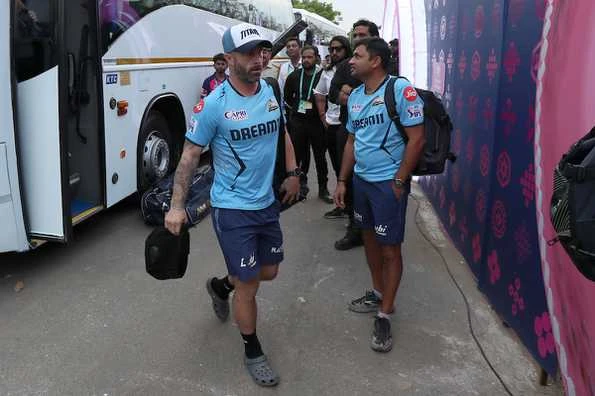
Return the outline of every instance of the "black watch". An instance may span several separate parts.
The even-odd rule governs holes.
[[[286,172],[286,177],[293,177],[291,176],[299,177],[303,174],[302,173],[299,167],[298,167],[294,169],[294,170]]]

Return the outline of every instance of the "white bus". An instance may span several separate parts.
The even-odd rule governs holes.
[[[348,32],[343,29],[338,25],[327,19],[304,9],[293,8],[293,11],[295,18],[304,20],[309,26],[300,35],[300,39],[303,41],[311,41],[310,45],[313,45],[326,48],[330,43],[330,41],[333,37],[338,35],[347,36]]]
[[[1,0],[0,5],[0,252],[28,250],[45,241],[69,241],[75,225],[138,191],[142,191],[174,168],[179,158],[192,108],[198,102],[203,80],[213,72],[211,59],[215,53],[222,52],[221,37],[224,30],[239,21],[245,21],[265,27],[271,40],[295,22],[290,0]]]

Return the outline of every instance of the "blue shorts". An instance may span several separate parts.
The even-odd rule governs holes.
[[[227,265],[229,275],[236,277],[243,282],[251,281],[259,277],[261,265],[277,265],[283,260],[283,239],[279,221],[280,205],[277,201],[269,207],[261,210],[244,210],[213,208],[212,217],[215,231]]]
[[[404,239],[407,203],[410,187],[408,184],[401,198],[397,199],[392,188],[393,180],[378,182],[368,182],[354,174],[353,181],[354,207],[354,221],[364,230],[374,230],[376,237],[380,244],[387,245],[398,245],[402,243]]]

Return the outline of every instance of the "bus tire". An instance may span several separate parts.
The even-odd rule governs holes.
[[[175,169],[176,151],[177,149],[175,144],[170,126],[163,114],[155,110],[151,110],[148,116],[145,120],[141,128],[139,136],[137,152],[138,165],[137,176],[137,188],[140,195],[147,190],[158,181]]]

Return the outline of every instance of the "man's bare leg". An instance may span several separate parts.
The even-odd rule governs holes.
[[[381,247],[383,262],[384,284],[382,305],[380,311],[386,314],[392,313],[394,306],[394,302],[396,295],[402,276],[403,268],[402,264],[401,245],[386,245]]]

